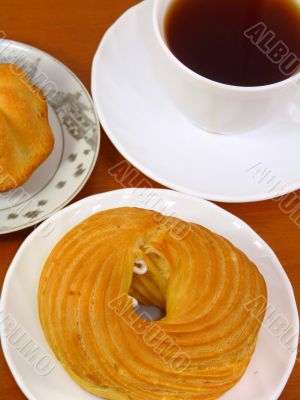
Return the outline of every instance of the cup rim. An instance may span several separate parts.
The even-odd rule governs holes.
[[[294,82],[296,86],[300,76],[300,71],[286,79],[281,81],[270,84],[258,86],[237,86],[215,81],[211,79],[199,74],[188,67],[173,54],[162,35],[158,20],[158,10],[162,0],[154,0],[152,17],[153,23],[154,32],[158,40],[161,47],[171,62],[177,65],[178,68],[195,80],[209,84],[216,87],[216,88],[244,92],[257,92],[261,91],[274,90],[285,86],[290,83]],[[174,0],[168,0],[169,3]]]

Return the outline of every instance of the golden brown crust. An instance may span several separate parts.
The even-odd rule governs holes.
[[[182,221],[145,210],[132,208],[119,208],[94,215],[70,231],[55,247],[44,266],[39,285],[39,311],[42,327],[50,345],[63,366],[73,379],[86,390],[105,399],[156,400],[194,399],[211,400],[219,398],[236,384],[244,374],[254,352],[260,327],[266,311],[267,291],[265,281],[255,265],[240,251],[225,239],[196,224],[190,224],[190,229],[180,238],[173,233]],[[128,294],[136,297],[143,304],[155,304],[166,309],[166,318],[160,321],[145,321],[135,312]],[[133,265],[137,258],[142,258],[148,266],[148,272],[142,276],[133,275]]]
[[[53,150],[54,142],[53,134],[48,121],[48,111],[46,99],[41,91],[31,83],[22,69],[12,64],[0,64],[0,192],[4,192],[20,186],[26,182],[37,168],[46,160]]]

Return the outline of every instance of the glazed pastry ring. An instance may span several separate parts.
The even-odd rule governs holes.
[[[78,384],[89,392],[106,399],[144,399],[148,400],[201,399],[209,400],[218,398],[233,387],[243,376],[254,352],[260,327],[265,314],[267,293],[265,282],[255,265],[240,251],[225,239],[196,224],[192,224],[151,211],[133,208],[120,208],[95,214],[71,230],[56,246],[47,260],[41,276],[39,290],[39,310],[41,323],[49,344],[65,369]],[[165,310],[166,317],[159,321],[147,320],[137,313],[132,302],[132,298],[145,305],[153,305]],[[135,268],[144,270],[142,274],[134,273]]]

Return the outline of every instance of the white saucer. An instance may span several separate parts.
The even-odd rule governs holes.
[[[38,283],[41,271],[49,254],[57,242],[73,227],[94,213],[117,207],[130,206],[152,209],[193,222],[198,223],[229,239],[255,262],[265,279],[268,287],[269,303],[268,313],[260,333],[256,350],[246,373],[240,383],[219,400],[277,400],[282,392],[291,373],[296,359],[299,329],[299,319],[292,287],[280,263],[271,249],[252,229],[238,218],[209,202],[197,198],[167,190],[137,189],[124,189],[87,198],[64,209],[39,226],[23,243],[9,269],[4,284],[1,299],[0,322],[2,345],[7,362],[18,384],[29,400],[87,400],[98,399],[77,386],[54,358],[44,336],[39,322],[37,300]],[[32,340],[31,349],[34,345],[40,349],[34,356],[30,352],[30,346],[24,350],[24,342]],[[17,340],[18,336],[12,333],[18,328],[25,333],[25,338]],[[5,323],[11,327],[4,329],[3,319],[8,318]]]
[[[170,188],[211,200],[229,202],[242,202],[263,200],[276,197],[300,188],[300,124],[290,122],[278,121],[261,129],[238,135],[218,135],[209,133],[190,124],[173,105],[157,81],[155,73],[155,57],[151,56],[155,45],[152,29],[152,8],[153,0],[146,0],[124,14],[109,30],[104,37],[95,55],[92,72],[92,93],[101,122],[111,140],[124,157],[149,177]]]
[[[96,162],[100,146],[100,128],[97,115],[92,100],[84,86],[79,80],[69,69],[56,59],[40,50],[24,44],[6,40],[0,40],[0,63],[11,63],[19,65],[25,70],[31,81],[45,93],[48,102],[49,120],[55,139],[55,147],[49,158],[40,166],[26,183],[21,187],[6,193],[0,193],[0,234],[17,231],[36,224],[67,204],[74,198],[83,187],[92,172]]]

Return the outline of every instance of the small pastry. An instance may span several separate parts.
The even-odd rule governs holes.
[[[42,92],[31,83],[22,69],[12,64],[0,64],[0,192],[4,192],[18,187],[25,183],[33,173],[49,156],[53,149],[54,143],[54,138],[48,120],[47,102]]]

